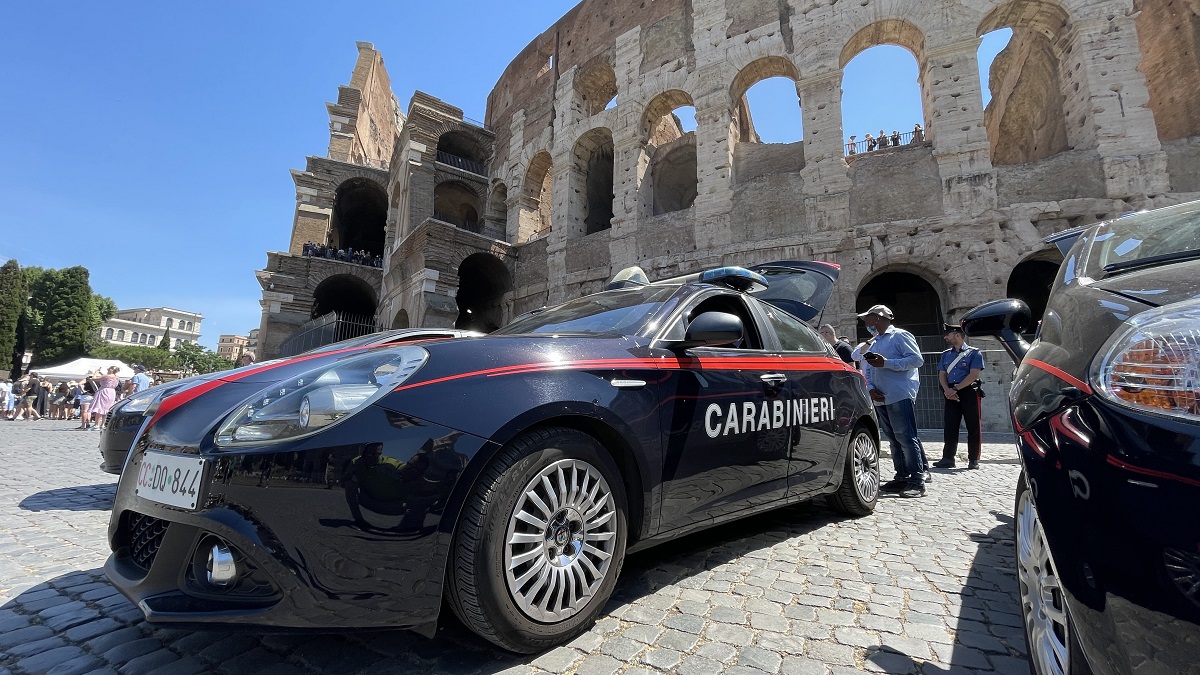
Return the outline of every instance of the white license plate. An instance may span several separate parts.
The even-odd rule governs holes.
[[[145,499],[167,505],[187,509],[195,509],[199,498],[205,460],[196,456],[147,451],[143,457],[138,469],[135,490],[136,495]]]

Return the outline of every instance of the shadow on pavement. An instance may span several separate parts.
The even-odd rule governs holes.
[[[114,502],[116,486],[115,482],[93,485],[51,489],[33,494],[22,500],[18,505],[22,509],[35,512],[52,511],[70,511],[111,510]]]
[[[925,663],[926,659],[916,660],[901,650],[886,646],[869,647],[867,659],[873,670],[895,675],[918,674],[963,673],[994,669],[1007,673],[1030,673],[1025,658],[1025,644],[1016,597],[1017,584],[1014,544],[1014,521],[1011,515],[991,511],[998,524],[986,533],[973,533],[969,538],[980,545],[961,592],[962,606],[958,617],[947,617],[947,623],[956,633],[953,644],[934,644],[934,656],[939,663]],[[1003,661],[1002,667],[995,664],[997,658]],[[1007,651],[1009,656],[996,656]],[[984,650],[992,654],[985,657]],[[1004,635],[994,635],[997,630]]]

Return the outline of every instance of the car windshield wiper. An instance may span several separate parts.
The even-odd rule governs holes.
[[[1200,258],[1200,248],[1146,257],[1128,261],[1108,264],[1103,267],[1104,272],[1114,272],[1149,266]]]

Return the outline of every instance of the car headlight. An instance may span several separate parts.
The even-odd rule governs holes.
[[[124,413],[136,413],[148,416],[153,414],[157,409],[158,404],[165,398],[204,383],[213,378],[209,377],[194,377],[174,383],[164,384],[151,388],[125,399],[121,405],[119,412]]]
[[[405,346],[353,356],[272,385],[257,394],[227,417],[218,428],[215,440],[217,445],[223,447],[257,446],[307,437],[345,420],[380,399],[417,371],[428,360],[428,351],[416,346]]]
[[[1200,301],[1190,300],[1144,312],[1128,320],[1123,328],[1115,333],[1100,352],[1103,356],[1092,363],[1091,376],[1097,391],[1110,400],[1135,409],[1200,421]]]

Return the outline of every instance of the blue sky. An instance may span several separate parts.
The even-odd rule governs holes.
[[[205,3],[123,2],[14,3],[7,7],[0,31],[0,193],[0,259],[45,267],[87,266],[94,291],[112,297],[121,308],[167,306],[204,314],[202,344],[214,349],[220,333],[244,334],[260,324],[259,289],[253,273],[266,263],[265,251],[287,248],[296,200],[289,169],[303,168],[306,155],[324,155],[329,140],[326,104],[348,80],[357,54],[354,41],[370,41],[382,52],[397,96],[405,106],[416,88],[461,107],[469,117],[484,119],[486,96],[504,68],[521,49],[575,4],[572,0],[523,2],[519,13],[510,5],[469,0],[453,4],[363,0],[341,8],[306,0],[255,3],[215,0]],[[847,101],[845,129],[910,128],[921,116],[915,61],[898,47],[866,51],[847,69],[846,96],[863,88],[873,99]],[[794,96],[768,82],[751,92],[752,113],[765,141],[789,140],[799,122]]]

